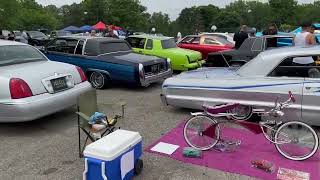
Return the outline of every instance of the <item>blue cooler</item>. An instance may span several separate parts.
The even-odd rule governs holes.
[[[85,169],[83,175],[83,180],[123,180],[121,179],[127,180],[131,179],[134,175],[140,173],[143,167],[143,163],[140,158],[142,154],[142,138],[138,132],[127,131],[118,129],[114,132],[87,146],[84,151],[85,161]]]

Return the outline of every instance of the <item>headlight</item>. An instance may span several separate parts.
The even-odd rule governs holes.
[[[167,69],[171,69],[171,59],[169,58],[167,58]]]
[[[139,76],[140,80],[144,80],[145,78],[145,74],[143,65],[140,63],[139,64]]]

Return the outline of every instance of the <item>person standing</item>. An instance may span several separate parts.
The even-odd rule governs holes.
[[[263,31],[262,34],[265,35],[276,35],[278,34],[278,30],[276,24],[273,23],[269,25],[268,29]],[[267,47],[278,47],[278,41],[277,43],[278,39],[276,38],[268,38],[267,43]]]
[[[302,23],[302,32],[297,33],[297,34],[294,39],[294,46],[303,47],[314,45],[318,44],[316,42],[315,35],[313,34],[315,30],[315,27],[308,23],[304,23],[303,25]],[[293,64],[298,65],[296,64],[303,65],[312,65],[314,64],[314,60],[313,57],[308,56],[310,57],[298,57],[294,58],[293,63]]]
[[[182,36],[181,32],[178,32],[177,35],[177,42],[180,42],[182,38]]]
[[[109,37],[118,39],[120,38],[116,35],[111,27],[112,26],[108,26],[107,30],[108,28],[108,34],[107,32],[106,37]]]
[[[261,33],[264,35],[277,35],[278,34],[278,30],[276,24],[272,23],[267,27],[269,28],[265,30]]]
[[[20,42],[27,44],[28,44],[28,36],[25,30],[24,30],[21,35],[21,39]]]
[[[314,26],[311,25],[307,23],[303,24],[302,25],[302,32],[297,33],[297,34],[294,39],[294,45],[297,46],[306,46],[315,45],[316,43],[316,38],[314,34],[315,29]]]
[[[234,36],[233,40],[235,41],[235,48],[238,49],[239,49],[243,42],[249,37],[247,32],[248,28],[246,25],[242,25],[239,32],[235,33]]]

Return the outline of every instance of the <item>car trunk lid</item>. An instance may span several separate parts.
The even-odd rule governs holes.
[[[0,76],[8,79],[8,83],[12,78],[17,78],[21,79],[27,83],[31,90],[33,95],[47,93],[48,91],[47,87],[44,85],[43,80],[46,79],[55,79],[55,77],[60,77],[68,74],[72,76],[75,83],[79,83],[79,78],[76,69],[72,65],[55,62],[49,61],[38,61],[34,62],[24,63],[0,67]],[[74,71],[70,70],[74,68]]]

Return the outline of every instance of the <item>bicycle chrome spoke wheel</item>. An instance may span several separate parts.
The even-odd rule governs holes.
[[[231,116],[234,120],[240,120],[244,121],[250,119],[253,113],[252,107],[250,106],[238,105],[240,106],[238,106],[233,109],[229,111],[228,112],[232,114],[235,114]]]
[[[291,122],[285,123],[279,127],[279,128],[275,134],[275,139],[276,145],[275,143],[276,148],[279,152],[281,154],[285,157],[292,160],[304,160],[309,158],[313,156],[316,152],[318,148],[319,144],[319,139],[315,131],[308,125],[302,122],[293,121],[295,122]]]
[[[202,150],[207,150],[211,148],[218,142],[220,133],[220,129],[218,124],[217,121],[207,116],[206,116],[200,115],[202,116],[194,116],[190,118],[187,122],[184,127],[184,137],[186,141],[191,147]]]

